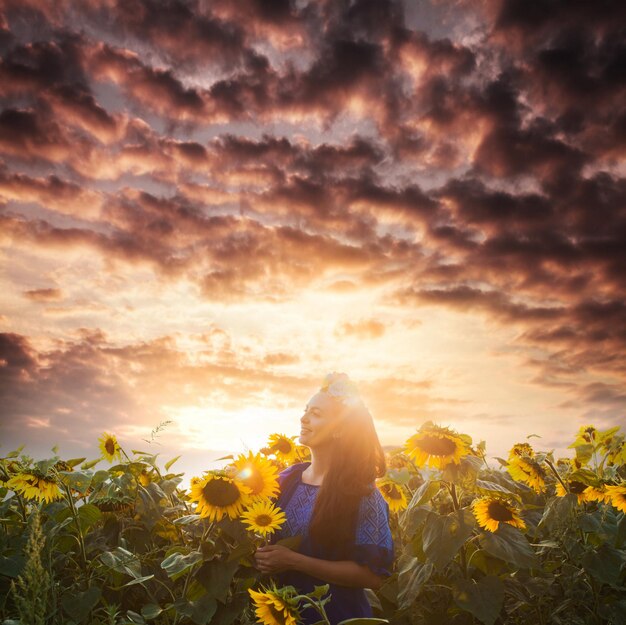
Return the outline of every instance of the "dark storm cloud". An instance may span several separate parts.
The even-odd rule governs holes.
[[[401,3],[389,1],[323,2],[114,2],[94,0],[81,6],[32,0],[5,3],[0,21],[0,155],[12,165],[0,169],[1,240],[20,246],[62,251],[83,246],[116,263],[145,264],[166,280],[189,279],[209,300],[287,299],[327,274],[337,274],[327,287],[341,293],[371,285],[387,286],[389,298],[410,308],[426,305],[479,313],[499,323],[519,327],[518,345],[547,352],[544,359],[526,359],[537,384],[571,386],[573,372],[626,374],[623,297],[626,274],[626,184],[622,162],[626,151],[624,5],[620,2],[462,0],[479,23],[471,33],[465,23],[452,23],[448,37],[438,38],[406,24]],[[82,221],[64,226],[23,209],[28,202]],[[614,407],[618,396],[581,390],[580,401]],[[28,355],[28,340],[12,338],[15,352]],[[290,355],[272,354],[265,364],[288,364]],[[232,122],[254,125],[258,132],[247,134]],[[99,183],[124,180],[121,189]]]

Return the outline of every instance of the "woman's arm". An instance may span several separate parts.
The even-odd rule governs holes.
[[[282,545],[271,545],[257,549],[255,557],[259,570],[266,573],[274,573],[285,570],[297,570],[324,581],[344,586],[377,589],[382,585],[384,578],[374,573],[369,567],[350,560],[334,561],[311,557],[291,550]]]

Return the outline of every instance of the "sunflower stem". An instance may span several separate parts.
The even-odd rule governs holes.
[[[313,600],[307,595],[297,595],[294,599],[299,601],[303,601],[308,603],[312,607],[316,609],[322,617],[323,621],[327,625],[331,625],[325,610],[321,603]]]
[[[66,484],[62,483],[70,508],[73,517],[74,523],[76,527],[83,568],[87,569],[87,562],[85,546],[77,511],[71,493],[70,487]]]
[[[450,483],[443,481],[448,487],[452,500],[454,509],[457,514],[460,512],[460,507],[456,491],[456,487],[454,483]],[[465,543],[461,546],[460,553],[460,564],[464,577],[467,578],[468,576],[468,568],[466,555],[465,550]]]
[[[569,493],[569,490],[561,478],[558,472],[554,466],[551,461],[546,458],[545,461],[546,463],[550,468],[559,482],[560,482],[566,493]]]

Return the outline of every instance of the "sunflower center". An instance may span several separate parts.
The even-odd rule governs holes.
[[[383,486],[383,489],[386,495],[391,499],[401,499],[401,495],[399,491],[394,485],[387,484]]]
[[[108,454],[113,455],[115,452],[115,443],[112,439],[108,438],[105,443],[105,448]]]
[[[570,488],[570,492],[574,494],[582,494],[585,489],[586,489],[587,485],[578,481],[574,480],[569,483]]]
[[[268,604],[268,606],[272,615],[280,625],[284,625],[285,621],[286,623],[285,613],[284,613],[276,608],[273,604]]]
[[[257,526],[264,527],[269,525],[272,523],[273,519],[270,515],[266,514],[260,514],[255,518],[255,522]]]
[[[499,502],[495,501],[491,501],[488,506],[488,512],[491,519],[501,522],[506,522],[512,520],[513,516],[511,510],[507,507]]]
[[[279,453],[286,454],[290,453],[292,447],[291,446],[290,442],[284,439],[281,439],[275,443],[272,447],[272,451],[278,451]]]
[[[418,443],[421,448],[430,455],[437,456],[447,456],[454,453],[456,449],[456,443],[452,440],[448,438],[442,438],[434,436],[426,435]]]
[[[208,482],[203,489],[203,494],[206,501],[211,505],[225,507],[233,504],[237,502],[240,496],[239,489],[231,482],[220,479],[215,479]]]

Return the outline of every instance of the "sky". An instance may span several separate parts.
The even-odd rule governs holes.
[[[1,0],[0,11],[0,455],[22,444],[36,458],[46,457],[55,443],[62,457],[97,457],[97,438],[105,431],[115,433],[125,450],[148,449],[165,460],[182,453],[179,470],[198,475],[223,455],[262,447],[271,433],[298,434],[303,407],[329,371],[345,371],[356,383],[373,416],[382,445],[400,445],[428,420],[486,441],[488,458],[502,456],[532,433],[534,446],[564,456],[580,425],[624,425],[626,366],[626,111],[626,9],[622,1],[542,0],[307,1]],[[169,421],[157,436],[151,430]]]

